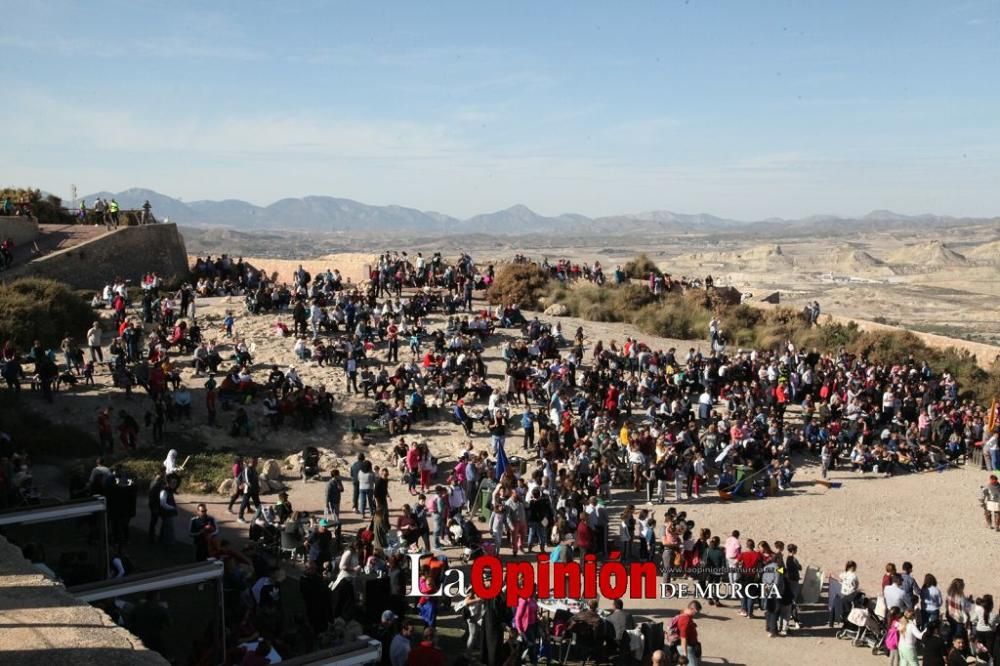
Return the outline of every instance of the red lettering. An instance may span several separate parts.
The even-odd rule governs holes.
[[[644,598],[649,599],[656,598],[658,594],[657,569],[655,564],[651,562],[646,562],[642,563],[633,563],[629,565],[629,596],[633,599]]]
[[[581,596],[581,577],[580,568],[578,564],[574,562],[562,563],[564,562],[556,562],[553,568],[553,598],[560,599],[579,599]]]
[[[549,599],[550,587],[549,574],[550,572],[549,555],[542,553],[537,556],[538,599]]]
[[[482,599],[493,599],[501,593],[503,585],[503,565],[497,557],[484,555],[476,559],[473,565],[471,573],[472,579],[471,586],[476,596]],[[488,569],[491,577],[487,583],[485,573]]]
[[[516,606],[518,599],[530,597],[534,591],[535,583],[534,568],[530,562],[509,562],[507,565],[507,604],[512,607]]]
[[[624,596],[628,583],[628,579],[624,565],[620,562],[616,561],[605,562],[600,571],[600,584],[601,596],[610,599],[618,599]],[[614,583],[611,582],[613,577]]]
[[[592,599],[597,597],[597,578],[596,555],[589,554],[584,557],[584,570],[583,574],[584,582],[584,597],[588,599]]]

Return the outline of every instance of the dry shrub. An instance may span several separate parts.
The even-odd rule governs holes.
[[[662,303],[655,303],[645,306],[634,314],[632,323],[644,332],[664,337],[684,339],[697,339],[706,337],[709,323],[712,317],[712,312],[693,305],[685,299],[669,295]]]
[[[927,347],[916,335],[908,331],[898,331],[878,330],[864,333],[846,347],[848,352],[861,355],[881,363],[891,363],[905,360],[911,352],[916,355],[927,351]]]
[[[497,270],[494,282],[486,293],[490,303],[495,304],[518,305],[523,308],[535,309],[539,306],[538,298],[543,296],[550,282],[549,276],[536,265],[530,264],[507,264],[502,266]]]
[[[644,279],[648,278],[651,272],[657,275],[661,275],[662,273],[657,266],[655,262],[643,253],[641,253],[633,259],[627,262],[623,267],[624,272],[631,278],[640,279]]]
[[[655,302],[656,298],[649,289],[645,286],[634,284],[623,284],[612,290],[611,302],[615,310],[624,313],[636,311],[650,304]]]

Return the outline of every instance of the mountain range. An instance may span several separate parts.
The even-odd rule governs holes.
[[[322,232],[404,232],[508,235],[572,233],[576,235],[621,234],[746,233],[803,232],[826,235],[931,226],[997,222],[1000,218],[978,219],[930,215],[907,216],[884,210],[874,211],[860,218],[820,215],[794,220],[775,218],[752,222],[732,220],[707,214],[683,214],[663,210],[592,218],[577,214],[565,214],[554,217],[540,215],[523,205],[461,219],[440,213],[393,205],[375,206],[348,199],[325,196],[285,198],[263,207],[240,200],[207,200],[187,202],[147,189],[134,188],[120,192],[98,192],[82,197],[90,207],[96,197],[115,198],[124,209],[139,208],[148,199],[158,220],[166,218],[181,225],[204,227],[226,227],[243,231],[276,230]]]

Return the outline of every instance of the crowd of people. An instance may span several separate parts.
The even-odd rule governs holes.
[[[763,604],[766,632],[778,637],[796,629],[795,600],[803,579],[795,545],[725,537],[697,527],[683,506],[711,493],[725,501],[782,494],[794,483],[796,460],[817,458],[824,476],[836,468],[889,475],[952,466],[982,445],[991,468],[1000,466],[985,407],[961,398],[956,378],[912,356],[887,364],[847,353],[797,349],[789,343],[767,350],[654,350],[639,340],[589,340],[581,327],[567,338],[559,325],[523,317],[516,302],[477,309],[472,296],[495,279],[492,265],[480,271],[468,254],[456,261],[386,252],[373,262],[367,283],[353,284],[334,270],[313,276],[300,267],[289,284],[227,256],[197,260],[193,284],[165,292],[155,276],[145,276],[138,305],[124,280],[116,280],[94,301],[112,310],[116,331],[108,347],[99,321],[86,335],[90,361],[69,333],[61,346],[66,371],[59,370],[55,352],[38,346],[28,354],[44,394],[61,373],[83,378],[108,354],[113,382],[129,398],[137,385],[148,393],[146,420],[160,446],[164,421],[197,418],[181,368],[206,375],[204,417],[214,424],[218,407],[234,413],[229,435],[257,441],[285,427],[310,430],[317,421],[335,419],[335,395],[324,386],[305,383],[294,366],[262,366],[239,332],[242,317],[275,317],[274,331],[301,363],[315,363],[343,381],[344,392],[370,402],[370,416],[350,428],[363,440],[393,447],[392,463],[379,466],[362,456],[347,470],[329,470],[325,506],[296,512],[286,495],[273,507],[262,507],[255,460],[238,460],[232,473],[242,521],[252,514],[249,554],[220,539],[214,520],[199,508],[190,530],[199,558],[214,556],[224,561],[234,634],[256,635],[282,655],[334,644],[367,629],[385,639],[388,661],[396,666],[414,631],[405,618],[411,609],[427,628],[410,655],[436,650],[434,630],[447,602],[434,596],[450,563],[438,550],[460,546],[467,554],[550,551],[553,562],[617,552],[622,559],[656,562],[666,582],[681,576],[712,583],[725,566],[737,572],[728,582],[766,581],[781,587],[780,598]],[[537,598],[516,607],[467,599],[468,642],[492,665],[513,652],[535,662],[560,630],[552,617],[543,633]],[[411,430],[434,409],[461,426],[468,440],[453,466],[442,465],[427,444],[411,439]],[[175,541],[176,493],[183,472],[169,456],[149,495],[150,514],[162,520],[158,537],[165,545]],[[664,664],[679,658],[698,665],[700,652],[693,605],[666,631]],[[300,586],[306,622],[282,623],[280,578],[282,555],[304,562]],[[632,627],[603,633],[605,618],[588,606],[564,621],[618,653],[630,650]],[[216,295],[241,296],[246,312],[228,312],[218,338],[207,337],[198,326],[196,299]],[[985,644],[970,608],[937,630],[943,641],[974,638]],[[604,282],[600,264],[581,268],[563,261],[544,266],[558,278]],[[515,333],[501,346],[502,376],[490,377],[484,354],[499,328]],[[410,551],[425,553],[418,576],[423,595],[412,609],[406,594]],[[119,440],[126,451],[136,448],[140,426],[127,410],[118,411]],[[353,511],[363,520],[357,532],[345,534],[340,500],[350,479]],[[113,451],[113,412],[104,409],[97,423],[103,448]],[[848,576],[840,579],[839,623],[857,597]],[[533,464],[507,457],[508,435],[516,431]],[[983,490],[988,523],[999,528],[996,491]],[[921,616],[908,628],[903,607],[902,641],[934,622]],[[409,502],[390,512],[390,488],[405,486]],[[5,368],[24,366],[9,342],[4,348]],[[262,423],[249,416],[253,404],[265,410]],[[740,611],[750,618],[756,605],[744,600]],[[652,276],[650,289],[668,287]]]

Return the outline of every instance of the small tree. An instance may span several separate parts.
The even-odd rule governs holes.
[[[537,309],[539,303],[538,298],[545,294],[549,281],[549,276],[535,264],[507,264],[499,268],[496,273],[495,278],[487,293],[488,300],[492,304],[516,305],[529,309]]]
[[[623,267],[624,272],[630,277],[636,279],[648,279],[650,272],[660,276],[662,273],[657,266],[655,262],[643,253],[641,253],[633,259],[627,262]]]

